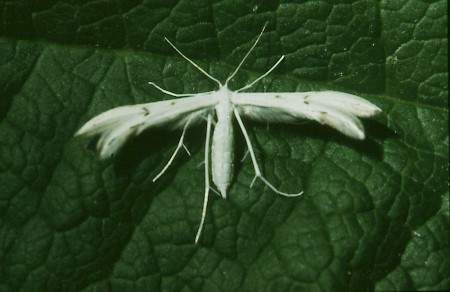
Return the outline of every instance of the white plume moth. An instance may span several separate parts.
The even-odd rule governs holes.
[[[233,78],[256,45],[264,32],[264,27],[255,42],[239,64],[223,84],[200,67],[182,53],[167,39],[166,40],[181,56],[218,85],[218,90],[209,92],[190,94],[177,94],[164,89],[152,82],[148,82],[162,92],[178,98],[163,101],[141,104],[121,106],[104,112],[88,121],[75,135],[80,136],[100,136],[97,146],[101,159],[110,158],[131,137],[138,135],[146,129],[165,126],[174,129],[182,128],[181,138],[173,154],[165,166],[152,181],[156,181],[170,166],[179,150],[184,147],[183,140],[188,127],[206,119],[205,166],[205,181],[204,200],[200,224],[195,239],[196,244],[201,236],[207,208],[209,192],[211,188],[209,168],[211,165],[212,179],[222,198],[226,198],[233,176],[234,158],[234,137],[233,120],[236,119],[247,145],[255,173],[251,186],[258,178],[276,193],[288,197],[300,195],[304,192],[290,194],[280,191],[271,184],[262,174],[256,160],[252,145],[241,118],[267,122],[295,122],[302,119],[313,120],[332,127],[350,137],[357,139],[364,139],[364,129],[358,117],[369,117],[381,112],[377,106],[357,96],[336,91],[286,92],[243,92],[269,74],[283,60],[284,55],[264,74],[240,89],[233,91],[228,88],[228,82]]]

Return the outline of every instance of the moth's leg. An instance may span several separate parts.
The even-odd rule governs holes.
[[[191,154],[189,150],[186,146],[187,145],[183,144],[182,145],[188,155],[191,156]]]
[[[246,150],[244,155],[240,161],[241,163],[244,162],[247,157],[249,152],[248,149]]]
[[[254,181],[258,178],[262,180],[266,185],[276,193],[281,195],[290,197],[293,196],[298,196],[303,194],[303,191],[300,192],[295,194],[287,193],[280,191],[276,188],[265,178],[262,175],[258,165],[256,161],[256,159],[250,139],[237,109],[234,109],[234,113],[236,117],[238,123],[240,127],[247,144],[248,149],[253,165],[255,173],[255,177],[252,181],[251,186],[253,185]]]
[[[218,191],[211,187],[210,189],[219,196],[222,197],[221,193],[218,192]]]
[[[203,205],[201,221],[195,238],[195,243],[198,243],[203,227],[206,215],[210,187],[209,174],[209,157],[210,147],[211,133],[212,115],[208,113],[207,122],[206,138],[205,145],[205,186],[204,201]]]
[[[211,122],[213,126],[216,126],[216,122],[217,123],[213,118]],[[206,117],[201,117],[206,121],[209,119],[207,117],[205,118]]]
[[[162,176],[172,163],[181,147],[183,147],[190,156],[190,153],[185,146],[183,140],[184,142],[184,136],[190,122],[190,120],[189,118],[184,126],[183,131],[177,146],[174,152],[168,162],[162,170],[154,177],[153,182],[154,182]]]
[[[164,89],[153,82],[148,82],[148,84],[153,85],[155,88],[164,93],[175,97],[189,97],[195,95],[196,94],[181,94],[174,93],[165,89]],[[205,93],[201,93],[202,94],[207,94],[212,92],[203,92]],[[198,94],[200,94],[199,93],[195,93]]]

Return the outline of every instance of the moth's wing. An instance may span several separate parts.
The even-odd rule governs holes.
[[[189,126],[197,123],[203,119],[205,112],[210,111],[219,100],[217,96],[211,93],[200,94],[189,97],[156,102],[143,104],[121,106],[102,113],[85,123],[75,135],[88,137],[100,135],[97,147],[102,159],[110,157],[131,137],[138,135],[143,131],[150,128],[166,126],[175,129],[184,126],[189,120]]]
[[[265,93],[234,93],[231,100],[243,117],[258,121],[273,122],[293,122],[303,119],[313,120],[332,127],[346,135],[358,139],[364,139],[364,129],[358,117],[369,117],[380,113],[381,109],[369,102],[357,96],[345,93],[332,91],[324,91],[320,92]]]

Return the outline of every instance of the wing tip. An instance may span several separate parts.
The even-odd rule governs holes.
[[[76,137],[82,136],[86,134],[87,131],[84,126],[82,127],[76,132],[75,133],[73,136]]]
[[[372,103],[368,102],[369,104],[369,105],[366,112],[359,115],[357,116],[362,117],[370,117],[378,115],[382,113],[383,112],[382,109]]]

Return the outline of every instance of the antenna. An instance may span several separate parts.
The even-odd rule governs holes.
[[[215,82],[220,86],[222,86],[221,82],[209,74],[203,69],[194,62],[187,57],[174,45],[166,38],[165,39],[180,55],[186,60],[190,63],[201,72],[209,78]]]
[[[249,84],[235,91],[238,92],[239,92],[243,90],[247,89],[251,87],[256,83],[267,76],[269,74],[279,65],[284,58],[286,56],[282,55],[278,61],[266,72],[262,75]]]
[[[255,47],[263,34],[263,33],[265,29],[268,24],[268,22],[266,22],[261,31],[255,42],[250,49],[246,54],[237,67],[231,75],[226,79],[225,86],[226,86],[229,81],[233,78],[240,68],[246,59]]]

